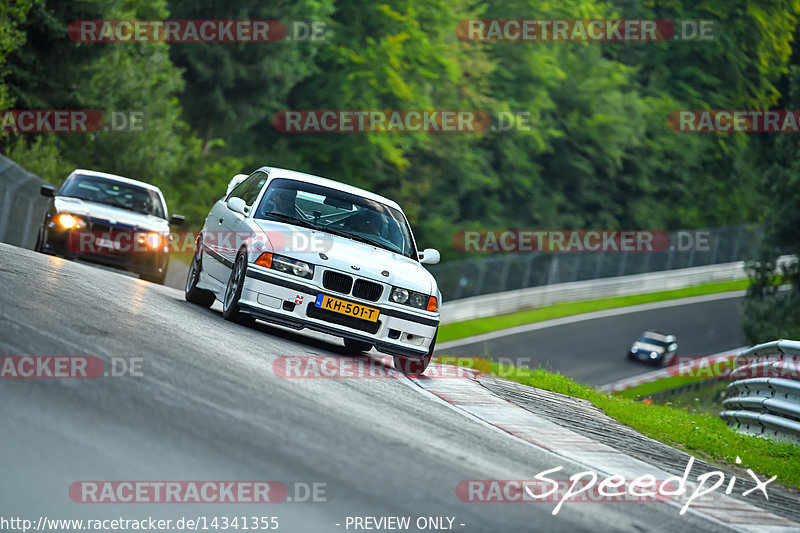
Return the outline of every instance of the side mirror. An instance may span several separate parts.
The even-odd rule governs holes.
[[[185,221],[185,217],[181,215],[174,214],[170,217],[169,224],[172,226],[179,226],[183,225]]]
[[[246,174],[236,174],[230,181],[227,187],[226,193],[225,195],[226,197],[230,194],[233,189],[248,177]]]
[[[425,248],[422,252],[418,252],[420,263],[427,264],[435,264],[439,263],[440,259],[440,253],[435,249],[429,248]]]
[[[42,185],[40,189],[40,193],[42,196],[49,197],[54,197],[55,195],[55,189],[53,186],[49,185]]]
[[[231,197],[227,202],[227,206],[230,210],[243,215],[246,215],[247,211],[247,206],[244,200],[238,197]]]

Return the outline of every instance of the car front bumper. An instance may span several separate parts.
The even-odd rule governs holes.
[[[430,346],[439,324],[439,315],[427,316],[373,302],[361,301],[323,289],[300,279],[289,279],[249,265],[239,304],[242,311],[265,321],[296,329],[308,328],[316,331],[371,344],[379,351],[385,354],[419,358],[428,354]],[[328,311],[315,306],[315,302],[319,293],[361,305],[377,309],[381,312],[376,323]]]
[[[55,255],[72,260],[76,259],[150,276],[162,275],[166,271],[170,253],[163,251],[138,251],[118,252],[102,250],[97,250],[87,253],[75,249],[74,242],[70,240],[70,230],[66,230],[50,225],[45,233],[45,238],[42,244],[42,251],[48,254]]]

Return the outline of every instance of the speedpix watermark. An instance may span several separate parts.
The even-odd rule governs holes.
[[[696,482],[689,482],[689,476],[694,463],[694,457],[690,457],[682,476],[671,476],[659,481],[653,474],[645,474],[631,480],[620,474],[612,474],[599,482],[599,473],[588,470],[570,476],[568,482],[549,477],[564,468],[560,466],[535,474],[534,480],[463,480],[456,486],[456,495],[463,502],[558,502],[551,513],[556,516],[566,502],[647,502],[677,499],[684,503],[679,514],[684,515],[693,502],[712,498],[713,494],[728,481],[723,493],[731,494],[736,485],[737,477],[732,475],[729,480],[724,472],[714,471],[697,475]],[[759,490],[768,500],[766,486],[775,480],[777,475],[763,481],[748,467],[747,472],[756,486],[742,492],[743,497]],[[741,459],[737,456],[736,463],[741,465]]]
[[[103,360],[94,356],[3,356],[0,362],[0,378],[11,379],[35,379],[84,378],[90,379],[100,377],[143,377],[144,358],[139,357],[110,357],[108,371]]]
[[[463,19],[457,24],[456,33],[460,40],[470,41],[521,42],[572,42],[641,42],[711,40],[719,33],[718,22],[711,20],[618,19],[540,19],[510,18],[508,19]]]

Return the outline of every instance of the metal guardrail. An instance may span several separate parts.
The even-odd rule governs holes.
[[[735,360],[736,368],[730,375],[735,380],[727,387],[728,397],[723,403],[726,409],[720,415],[729,425],[741,433],[768,437],[800,445],[800,341],[779,340],[755,346],[743,352]]]
[[[49,201],[39,193],[40,186],[46,182],[36,175],[28,171],[4,156],[0,155],[0,241],[22,247],[32,249],[35,244],[38,228],[42,221]]]
[[[563,302],[580,301],[623,296],[686,288],[704,283],[740,280],[748,278],[744,262],[736,262],[727,264],[698,267],[684,269],[585,281],[554,284],[480,296],[451,301],[444,294],[441,315],[441,323],[449,323],[504,314]]]

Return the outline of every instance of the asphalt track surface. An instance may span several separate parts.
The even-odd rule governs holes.
[[[669,307],[647,310],[618,309],[615,316],[582,320],[476,342],[468,340],[449,342],[446,349],[436,349],[437,355],[483,356],[496,360],[512,362],[517,366],[542,367],[565,374],[580,382],[598,386],[653,370],[653,366],[628,360],[626,354],[633,342],[648,328],[678,336],[678,357],[701,357],[740,347],[744,344],[740,319],[742,296],[739,292],[710,296],[718,299],[702,302],[665,302]]]
[[[90,355],[103,359],[107,371],[112,358],[143,358],[142,377],[100,377],[93,379],[0,379],[2,475],[0,479],[0,517],[86,519],[158,517],[278,516],[281,531],[308,532],[345,531],[346,516],[454,516],[454,531],[720,531],[726,528],[690,514],[679,516],[674,508],[662,503],[599,503],[567,505],[553,517],[553,504],[471,503],[459,501],[454,490],[459,481],[471,479],[532,479],[535,474],[562,464],[564,478],[585,469],[527,444],[459,412],[396,373],[386,379],[290,379],[277,377],[272,365],[279,356],[325,355],[347,357],[339,340],[321,335],[294,333],[260,323],[251,329],[224,321],[217,307],[207,310],[186,303],[181,292],[111,272],[0,244],[0,353],[5,356]],[[72,502],[67,492],[72,483],[82,480],[278,480],[291,490],[296,482],[325,483],[327,503],[219,504],[92,504]]]

